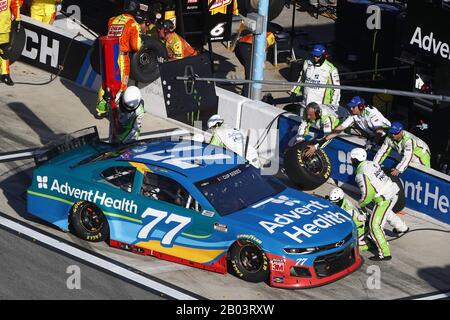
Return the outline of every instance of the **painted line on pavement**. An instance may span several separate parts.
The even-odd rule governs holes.
[[[32,229],[19,223],[6,218],[2,215],[0,218],[0,225],[21,235],[24,235],[45,245],[56,250],[100,268],[101,269],[126,279],[134,283],[160,293],[172,298],[182,300],[196,300],[199,298],[194,294],[191,295],[187,292],[183,292],[174,288],[139,274],[131,270],[111,261],[85,251],[75,247],[63,241],[54,238]]]

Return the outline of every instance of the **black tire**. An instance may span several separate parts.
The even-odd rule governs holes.
[[[318,149],[314,155],[308,159],[304,157],[304,152],[309,143],[305,141],[296,144],[292,147],[287,149],[285,153],[284,166],[289,179],[302,190],[313,190],[325,183],[331,175],[331,164],[329,159],[325,152],[321,149]]]
[[[13,21],[12,24],[12,30],[10,34],[10,46],[9,51],[7,55],[9,59],[10,64],[12,64],[20,58],[26,42],[26,35],[25,30],[22,25],[19,31],[15,30],[17,29],[17,22]]]
[[[269,9],[268,20],[271,21],[278,17],[281,13],[285,5],[285,0],[269,0]],[[249,13],[258,11],[258,0],[238,0],[238,8],[240,13],[245,16]]]
[[[91,66],[94,71],[99,74],[101,74],[100,65],[100,53],[99,38],[97,38],[91,48],[90,55],[90,60]]]
[[[83,201],[79,201],[73,205],[69,218],[69,225],[73,233],[81,239],[92,242],[99,242],[107,240],[109,237],[109,227],[108,222],[102,211],[98,207],[91,203]]]
[[[263,250],[253,242],[246,240],[237,240],[231,247],[229,252],[230,260],[230,271],[239,278],[249,282],[257,283],[262,282],[267,280],[270,272],[269,267],[269,262],[267,257]]]
[[[167,51],[163,43],[157,40],[147,37],[143,38],[143,45],[141,49],[137,52],[132,55],[130,59],[130,77],[136,81],[143,83],[150,83],[154,81],[160,77],[158,65],[158,58],[162,58],[167,60],[168,56]]]
[[[392,176],[390,172],[392,170],[389,168],[383,168],[383,172],[384,171],[386,175],[388,175],[393,182],[396,183],[400,190],[398,193],[398,197],[397,201],[392,210],[395,213],[401,212],[405,207],[406,205],[406,200],[404,188],[399,177],[397,176]]]

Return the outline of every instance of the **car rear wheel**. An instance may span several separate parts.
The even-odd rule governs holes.
[[[312,157],[306,157],[305,154],[306,149],[309,143],[305,141],[304,142],[298,143],[286,151],[284,162],[286,173],[291,181],[296,185],[303,190],[311,190],[320,186],[326,182],[330,176],[331,172],[331,164],[329,158],[323,150],[319,148]]]
[[[101,209],[91,203],[83,201],[75,203],[70,213],[69,222],[71,230],[75,235],[84,240],[92,242],[98,242],[105,241],[109,236],[109,225]]]
[[[247,240],[238,240],[231,246],[230,252],[231,272],[243,280],[256,283],[266,281],[269,275],[269,263],[266,255],[262,249],[252,242]]]

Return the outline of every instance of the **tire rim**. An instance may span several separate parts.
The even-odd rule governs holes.
[[[247,272],[251,273],[255,273],[261,270],[263,266],[264,263],[264,259],[263,254],[256,246],[252,245],[247,245],[243,247],[242,246],[240,253],[240,260],[241,264]]]
[[[100,210],[95,207],[90,205],[86,205],[81,212],[80,217],[80,221],[82,226],[89,232],[96,232],[100,231],[103,225],[103,219]]]
[[[301,155],[301,161],[304,165],[305,168],[311,173],[315,175],[319,175],[322,173],[324,166],[322,158],[318,156],[316,151],[316,153],[310,157],[305,157],[303,152]]]
[[[151,51],[145,51],[140,55],[139,60],[139,66],[140,70],[144,70],[143,71],[155,68],[157,64],[157,57],[155,53]]]

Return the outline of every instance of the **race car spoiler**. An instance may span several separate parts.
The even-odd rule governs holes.
[[[93,145],[99,143],[100,139],[96,125],[91,127],[85,128],[66,135],[59,140],[53,141],[43,147],[35,152],[34,157],[35,164],[38,166],[51,159],[66,152],[79,148],[86,145]]]

